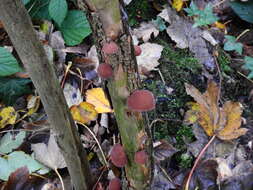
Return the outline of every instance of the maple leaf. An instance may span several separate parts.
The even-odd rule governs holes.
[[[94,89],[87,90],[86,95],[86,102],[87,102],[95,106],[95,111],[96,109],[97,113],[104,113],[113,112],[113,110],[112,110],[109,102],[105,95],[105,94],[102,88],[92,88]]]
[[[247,128],[240,128],[241,124],[241,120],[242,108],[239,102],[234,102],[228,101],[222,106],[224,107],[219,107],[218,103],[220,90],[216,83],[209,80],[207,90],[203,94],[197,89],[193,86],[188,84],[185,84],[187,94],[192,96],[199,106],[197,113],[198,121],[201,126],[209,137],[215,135],[219,138],[223,140],[231,140],[237,138],[242,135],[243,135],[247,132]],[[188,112],[191,113],[196,113],[196,109],[195,112]]]

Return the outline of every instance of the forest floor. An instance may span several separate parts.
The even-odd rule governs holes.
[[[251,20],[245,18],[232,9],[228,1],[210,1],[213,8],[213,13],[207,13],[206,19],[217,14],[218,22],[204,24],[193,28],[192,27],[199,15],[189,16],[183,8],[164,1],[132,0],[127,6],[128,19],[134,38],[134,43],[142,48],[142,53],[137,59],[142,80],[143,88],[152,91],[156,98],[156,108],[148,113],[154,144],[155,174],[152,189],[157,190],[180,189],[187,183],[188,175],[199,155],[211,139],[216,136],[197,163],[190,185],[190,190],[219,190],[249,190],[253,189],[252,139],[253,135],[253,81],[250,77],[253,61],[253,15],[249,13]],[[21,159],[22,155],[16,155],[21,151],[29,155],[39,149],[35,145],[39,143],[48,143],[51,138],[43,107],[38,100],[34,87],[28,81],[26,73],[18,73],[0,81],[0,87],[4,87],[10,81],[17,77],[21,81],[13,83],[18,86],[13,95],[9,96],[11,91],[9,83],[8,92],[0,89],[0,108],[13,107],[18,115],[18,120],[4,125],[4,115],[9,122],[12,118],[1,113],[0,125],[0,156],[13,154],[13,158]],[[95,87],[101,87],[101,81],[96,74],[96,56],[92,50],[92,38],[87,36],[80,46],[61,47],[64,51],[56,53],[59,60],[64,53],[64,63],[55,66],[63,88],[68,104],[73,105],[82,101],[83,94]],[[88,155],[92,170],[98,178],[97,186],[93,188],[98,190],[107,189],[108,180],[120,174],[120,169],[114,167],[110,170],[105,172],[102,168],[103,158],[92,135],[83,128],[79,128],[83,144],[88,151]],[[104,109],[98,116],[87,124],[96,136],[103,149],[104,154],[108,154],[111,146],[118,134],[114,116]],[[62,185],[54,172],[41,172],[35,175],[29,180],[24,177],[22,189],[61,189]],[[0,186],[7,190],[17,186],[22,183],[8,177],[14,171],[8,170],[9,174],[2,174],[0,169]],[[0,47],[13,47],[2,25],[0,23]],[[71,189],[70,179],[67,173],[67,168],[58,169],[63,178],[65,189]],[[8,144],[10,138],[14,133],[17,139],[10,143],[14,146],[2,154],[4,144]],[[197,7],[202,11],[208,4],[203,0],[195,0]],[[55,34],[55,41],[51,43],[51,47],[61,44],[62,38]],[[69,61],[74,61],[69,73],[65,73]],[[81,83],[78,68],[80,68],[85,80]],[[185,8],[190,8],[190,2],[181,4]],[[43,24],[34,22],[40,26],[40,32],[43,32]],[[46,45],[51,42],[41,35]],[[47,169],[34,164],[39,170]],[[226,35],[232,36],[235,40],[229,40]],[[12,54],[18,59],[15,49]],[[0,160],[0,167],[4,162]],[[249,6],[253,7],[249,0]],[[8,183],[14,183],[13,187]],[[28,102],[33,105],[28,106]]]

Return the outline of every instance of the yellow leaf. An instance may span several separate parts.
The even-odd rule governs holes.
[[[31,115],[37,111],[40,105],[40,98],[41,97],[37,96],[30,95],[30,97],[29,95],[27,99],[28,103],[27,106],[28,110],[27,114],[28,116]]]
[[[217,131],[217,135],[220,139],[225,140],[231,140],[243,135],[247,132],[247,129],[245,128],[240,128],[241,125],[241,121],[242,107],[239,102],[235,102],[227,101],[224,105],[221,114],[221,122],[220,127],[221,129]]]
[[[3,108],[0,112],[0,128],[4,128],[6,125],[11,124],[15,124],[16,118],[17,118],[17,114],[14,108],[12,107],[7,107]]]
[[[225,24],[218,22],[217,20],[214,24],[216,28],[223,29],[227,28],[226,27]]]
[[[71,106],[70,111],[72,116],[75,121],[85,124],[89,123],[91,121],[96,119],[97,117],[97,112],[92,104],[85,102],[83,102],[78,105],[75,105]]]
[[[105,95],[105,94],[102,88],[95,88],[88,90],[86,93],[86,101],[89,103],[94,105],[95,106],[95,110],[99,113],[104,113],[113,112],[113,110],[112,110],[109,102]]]
[[[214,81],[209,81],[207,89],[205,93],[201,94],[193,85],[185,84],[187,94],[192,96],[199,105],[199,110],[195,110],[191,109],[192,110],[187,111],[186,116],[185,116],[189,124],[196,119],[190,117],[193,117],[196,111],[198,112],[197,116],[199,124],[200,124],[208,136],[218,135],[216,136],[223,140],[231,140],[237,138],[242,135],[244,135],[248,130],[244,128],[240,128],[241,124],[241,119],[242,109],[239,102],[235,102],[227,101],[222,108],[218,106],[219,96],[220,90]]]
[[[182,0],[173,0],[172,5],[172,6],[175,10],[179,12],[183,7],[184,1]]]

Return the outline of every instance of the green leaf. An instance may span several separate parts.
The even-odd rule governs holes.
[[[243,45],[241,43],[237,42],[236,43],[236,38],[234,36],[226,35],[225,36],[225,37],[227,40],[224,45],[224,50],[227,51],[234,51],[234,50],[240,54],[241,56],[242,52],[242,49]]]
[[[23,4],[25,5],[29,3],[31,1],[29,0],[22,0]]]
[[[1,136],[0,145],[0,153],[5,154],[9,153],[10,152],[14,149],[18,148],[23,142],[24,139],[26,135],[26,132],[24,131],[22,131],[16,135],[15,136],[10,133],[10,132],[5,134],[2,138]]]
[[[248,78],[253,78],[253,57],[245,56],[244,59],[244,63],[245,63],[243,67],[244,68],[249,70],[250,72],[248,76]]]
[[[25,94],[27,94],[31,93],[31,89],[30,88],[27,84],[31,82],[32,81],[28,79],[14,78],[6,78],[0,77],[0,99],[7,105],[11,105],[15,102],[17,98]]]
[[[27,169],[28,167],[30,173],[46,169],[46,167],[38,162],[29,155],[28,155],[21,151],[16,151],[4,157],[0,157],[0,168],[1,166],[0,173],[0,179],[7,181],[10,174],[20,167],[27,166]]]
[[[156,27],[159,31],[163,31],[167,28],[165,24],[165,21],[159,16],[157,16],[156,20],[152,20],[152,21],[155,25]]]
[[[241,19],[246,21],[250,23],[253,23],[253,2],[252,0],[248,0],[250,1],[244,2],[236,1],[230,2],[230,5],[233,10]]]
[[[66,18],[65,19],[62,23],[60,30],[62,33],[66,44],[70,46],[73,46],[81,43],[84,38],[88,36],[91,32],[90,26],[85,15],[82,11],[74,10],[70,11],[69,11]]]
[[[50,0],[49,7],[48,6],[49,10],[49,13],[51,17],[58,25],[59,26],[61,26],[61,24],[65,18],[67,14],[68,10],[68,6],[66,0]]]
[[[188,14],[188,16],[195,16],[200,14],[200,11],[194,2],[192,1],[189,8],[184,8],[184,9]]]
[[[17,61],[14,57],[6,48],[2,47],[0,47],[0,77],[8,76],[20,71],[22,71],[22,70]]]
[[[47,20],[51,20],[51,18],[49,12],[49,4],[50,0],[31,0],[31,1],[26,7],[28,11],[29,9],[29,12],[30,16],[34,19]]]
[[[195,23],[194,23],[193,27],[209,25],[210,24],[212,24],[218,20],[218,17],[214,15],[212,10],[213,8],[211,4],[207,4],[207,5],[204,10],[199,10],[197,6],[193,3],[195,2],[191,2],[190,7],[191,8],[187,8],[183,9],[188,13],[188,16],[197,16],[194,19]]]

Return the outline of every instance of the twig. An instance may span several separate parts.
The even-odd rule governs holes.
[[[185,184],[185,189],[183,190],[189,190],[190,181],[192,177],[193,173],[197,166],[201,158],[202,157],[209,146],[214,140],[216,136],[214,135],[205,146],[201,151],[200,153],[195,161],[195,162],[191,170],[187,179],[186,186]]]
[[[80,79],[81,87],[80,86],[81,92],[82,95],[83,87],[83,81],[84,80]],[[76,68],[79,73],[80,76],[82,76],[82,72],[81,72],[80,68]]]
[[[54,168],[55,173],[56,173],[60,180],[62,187],[63,190],[65,190],[65,189],[64,185],[63,180],[57,169],[58,168]]]
[[[250,29],[247,29],[245,30],[237,36],[236,41],[237,41],[246,33],[250,31]]]
[[[241,76],[245,78],[252,83],[253,83],[253,80],[250,79],[242,73],[238,71],[236,72],[241,75]]]
[[[96,137],[96,136],[86,125],[79,122],[76,122],[86,128],[91,135],[92,135],[96,142],[100,150],[105,163],[108,168],[109,166],[109,165],[107,161],[104,153],[101,146],[100,145],[100,144],[97,138]]]
[[[67,75],[72,65],[72,62],[69,62],[64,73],[64,76],[61,83],[61,88],[65,87],[64,86]]]

